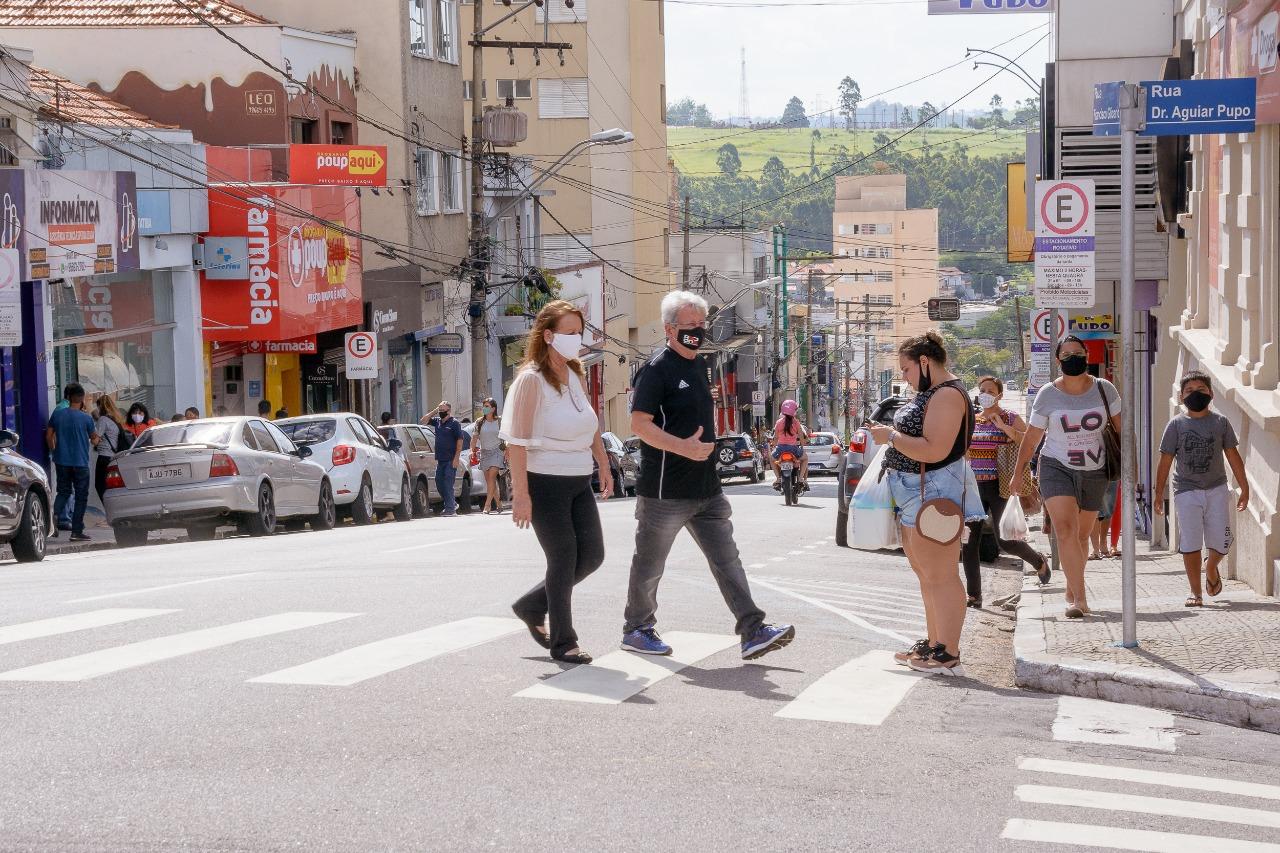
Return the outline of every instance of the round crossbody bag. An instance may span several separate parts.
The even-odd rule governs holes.
[[[920,488],[922,504],[917,516],[916,532],[931,542],[944,546],[954,545],[962,536],[965,526],[965,519],[963,503],[967,497],[968,477],[964,477],[964,482],[961,505],[948,498],[939,498],[925,501],[926,462],[920,464]],[[966,415],[961,427],[966,435],[965,450],[967,454],[972,428],[971,424],[972,412],[969,406],[967,394],[957,389],[964,396],[966,403]],[[926,406],[926,417],[928,405],[933,401],[931,396]]]

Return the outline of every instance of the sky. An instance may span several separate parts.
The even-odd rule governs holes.
[[[708,106],[716,119],[737,115],[740,89],[740,49],[746,47],[749,100],[753,117],[779,117],[790,96],[799,96],[810,113],[818,112],[817,96],[828,110],[835,107],[839,81],[848,74],[859,83],[866,104],[880,93],[963,60],[966,47],[992,49],[1011,57],[1031,48],[1018,62],[1039,78],[1051,53],[1050,14],[927,16],[925,0],[666,0],[666,66],[668,102],[688,96]],[[929,101],[941,109],[994,74],[996,78],[958,104],[958,108],[984,108],[996,92],[1010,105],[1033,93],[1011,73],[965,63],[931,78],[884,96],[886,100],[914,104]],[[774,4],[761,9],[742,4]]]

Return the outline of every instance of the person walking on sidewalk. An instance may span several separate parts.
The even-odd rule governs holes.
[[[122,448],[121,435],[129,435],[124,428],[123,419],[111,396],[103,393],[96,402],[95,432],[99,435],[99,441],[95,447],[96,452],[95,487],[99,500],[103,500],[106,488],[107,471],[115,455]]]
[[[502,425],[495,399],[490,397],[482,402],[482,417],[476,430],[477,452],[480,467],[484,474],[486,482],[486,492],[483,510],[484,514],[501,512],[501,490],[499,484],[499,478],[506,461],[500,434]]]
[[[1226,417],[1209,409],[1213,396],[1212,379],[1206,374],[1193,370],[1180,380],[1182,402],[1188,412],[1174,418],[1167,426],[1161,442],[1155,494],[1155,513],[1164,514],[1164,496],[1170,470],[1176,460],[1174,475],[1174,502],[1178,531],[1178,549],[1182,555],[1191,593],[1185,604],[1189,607],[1202,607],[1201,574],[1203,569],[1209,595],[1217,597],[1223,586],[1219,568],[1233,541],[1230,519],[1230,495],[1224,460],[1229,464],[1240,491],[1236,504],[1237,513],[1245,511],[1250,501],[1250,490],[1234,429]]]
[[[883,462],[899,517],[904,550],[919,581],[929,635],[894,657],[900,663],[920,672],[964,676],[959,645],[966,613],[966,596],[956,568],[960,557],[963,525],[985,519],[979,490],[966,456],[973,427],[973,414],[968,392],[961,380],[947,369],[948,356],[939,333],[933,331],[907,340],[897,350],[902,376],[919,392],[895,414],[893,428],[875,424],[866,425],[877,445],[888,445]],[[940,503],[961,518],[943,511]]]
[[[999,550],[1021,558],[1027,565],[1036,570],[1041,584],[1047,583],[1050,577],[1050,562],[1027,542],[1006,540],[999,537],[1000,521],[1010,498],[1002,496],[998,457],[1009,446],[1015,454],[1027,431],[1027,425],[1020,416],[1001,407],[1004,389],[1003,381],[993,376],[984,376],[978,382],[978,404],[981,411],[976,415],[969,450],[969,460],[978,488],[980,500],[995,529]],[[980,552],[984,521],[969,523],[969,537],[962,550],[969,608],[982,608],[982,586]]]
[[[688,530],[708,561],[725,602],[735,617],[743,660],[754,660],[793,641],[794,626],[767,624],[764,612],[755,604],[733,534],[731,505],[722,492],[716,461],[711,456],[715,434],[714,405],[705,362],[697,353],[706,337],[707,301],[696,294],[675,290],[664,297],[660,309],[668,343],[640,371],[633,382],[631,430],[642,441],[642,461],[637,486],[636,517],[638,521],[623,628],[622,649],[642,654],[671,655],[672,649],[656,632],[657,592],[674,539],[683,528]],[[608,466],[601,462],[602,478]]]
[[[66,408],[56,410],[50,417],[45,437],[53,454],[57,480],[54,514],[56,519],[61,517],[74,492],[74,501],[71,519],[71,541],[87,541],[91,538],[84,533],[84,522],[90,479],[90,450],[100,442],[92,416],[84,410],[85,390],[79,383],[69,383],[65,389],[65,396],[70,405]]]
[[[435,452],[437,467],[435,478],[437,489],[443,500],[442,517],[454,517],[457,511],[457,501],[454,492],[454,487],[464,445],[462,428],[458,421],[451,415],[451,402],[441,401],[436,410],[435,416],[425,420],[434,429]]]
[[[511,606],[538,644],[549,649],[554,660],[587,665],[593,658],[581,649],[572,622],[572,597],[574,586],[595,571],[605,559],[602,527],[591,484],[594,463],[599,465],[602,499],[612,493],[612,482],[597,416],[585,387],[580,359],[586,318],[574,304],[559,299],[546,305],[537,316],[526,347],[526,359],[510,390],[510,420],[499,432],[510,447],[514,522],[521,529],[532,526],[547,559],[546,578]],[[497,423],[493,400],[485,400],[486,422]],[[494,432],[495,451],[499,431]]]
[[[1119,435],[1122,411],[1118,391],[1110,381],[1089,376],[1087,350],[1083,341],[1075,335],[1067,335],[1058,345],[1056,354],[1063,375],[1036,394],[1028,430],[1020,452],[1013,482],[1019,482],[1037,446],[1045,439],[1038,469],[1040,491],[1057,540],[1061,563],[1066,580],[1066,617],[1082,618],[1090,613],[1084,579],[1095,522],[1102,507],[1108,483],[1105,427],[1109,421]]]

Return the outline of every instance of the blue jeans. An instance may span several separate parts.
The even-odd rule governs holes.
[[[74,501],[70,516],[72,535],[82,534],[84,530],[84,521],[90,481],[90,468],[85,467],[56,464],[56,497],[54,511],[55,518],[61,521],[64,517],[74,489]]]
[[[978,484],[966,459],[963,458],[943,468],[927,472],[925,476],[924,501],[939,499],[949,499],[962,508],[966,522],[977,522],[985,520],[987,516],[981,500]],[[890,470],[886,473],[900,522],[905,527],[914,528],[922,505],[919,474]]]
[[[448,513],[454,513],[457,509],[457,503],[454,491],[454,487],[457,475],[457,469],[450,464],[443,462],[438,462],[435,478],[437,489],[443,499],[443,512]]]

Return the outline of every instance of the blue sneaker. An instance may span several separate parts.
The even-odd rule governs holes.
[[[793,640],[795,635],[795,628],[791,625],[779,625],[763,624],[752,634],[741,642],[741,655],[743,660],[753,660],[761,657],[770,652],[783,648]]]
[[[664,642],[653,627],[636,629],[624,635],[621,645],[622,650],[648,655],[665,656],[673,654],[671,646]]]

